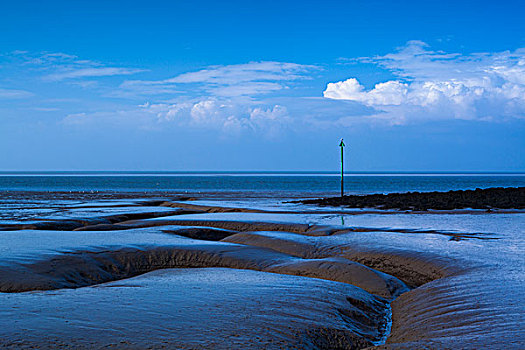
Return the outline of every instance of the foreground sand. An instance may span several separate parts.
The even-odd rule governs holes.
[[[372,335],[377,333],[374,320],[383,318],[384,304],[349,284],[328,282],[324,280],[225,268],[159,270],[129,279],[80,289],[63,289],[53,292],[22,293],[2,295],[2,304],[11,306],[2,310],[2,328],[0,332],[3,346],[17,348],[27,346],[50,347],[71,346],[85,348],[108,346],[145,348],[149,347],[190,348],[206,349],[299,347],[304,348],[334,348],[352,344],[361,348],[371,344],[353,333],[354,328]]]
[[[524,347],[523,267],[522,240],[506,243],[505,261],[489,255],[497,254],[500,236],[483,233],[448,231],[325,225],[304,223],[301,206],[285,211],[230,208],[162,200],[113,204],[92,203],[72,210],[71,215],[2,225],[0,258],[0,346],[5,347],[70,347],[85,348],[115,346],[121,348],[335,348],[346,349],[371,347],[386,348],[492,348],[511,349]],[[482,219],[490,215],[507,215],[513,222],[523,214],[483,214]],[[322,212],[324,220],[333,214]],[[309,213],[308,220],[320,216]]]

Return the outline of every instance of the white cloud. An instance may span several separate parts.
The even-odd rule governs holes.
[[[365,103],[367,105],[400,105],[406,98],[408,90],[408,85],[397,81],[390,81],[377,84],[374,89],[365,92],[365,88],[355,78],[351,78],[344,81],[333,83],[329,83],[324,93],[325,97],[333,99],[351,100]]]
[[[205,99],[207,100],[198,101],[191,103],[187,102],[172,104],[143,105],[143,107],[156,114],[157,118],[160,122],[176,122],[180,125],[186,125],[192,127],[214,129],[219,130],[228,134],[238,134],[244,131],[250,131],[261,132],[267,136],[272,137],[277,136],[281,131],[291,120],[285,107],[279,105],[267,106],[254,106],[235,103],[229,100],[223,101],[215,99]]]
[[[249,120],[252,126],[252,128],[264,132],[267,137],[274,138],[282,135],[283,131],[290,126],[293,122],[286,107],[279,105],[274,105],[273,107],[265,108],[255,108],[250,111]]]
[[[251,96],[259,94],[264,94],[288,88],[287,83],[295,81],[309,79],[308,73],[319,68],[315,66],[283,62],[262,62],[252,62],[244,64],[213,66],[193,72],[184,73],[168,79],[153,81],[126,81],[119,87],[125,91],[132,91],[138,94],[143,90],[145,95],[157,90],[160,94],[183,85],[194,84],[197,91],[201,91],[212,96],[232,97],[239,96]]]
[[[88,77],[99,77],[108,76],[125,75],[129,75],[144,72],[144,70],[140,69],[136,69],[113,67],[90,67],[88,68],[68,68],[64,69],[60,72],[55,73],[45,76],[45,80],[55,81],[59,81],[67,79],[83,78]]]
[[[25,51],[13,51],[7,56],[25,67],[29,66],[40,71],[46,72],[42,79],[49,81],[58,81],[75,79],[90,78],[121,75],[129,75],[144,72],[144,69],[120,67],[114,67],[106,65],[96,61],[81,59],[77,56],[59,52],[57,53],[44,52],[40,53],[33,53]]]
[[[323,94],[325,98],[356,101],[377,110],[376,118],[383,118],[395,123],[400,123],[415,119],[443,118],[474,119],[488,120],[525,117],[525,49],[495,53],[481,53],[466,55],[445,53],[440,51],[430,51],[425,43],[418,41],[412,41],[395,53],[359,60],[377,64],[392,72],[400,78],[377,84],[369,91],[354,78],[328,84]]]
[[[165,80],[165,82],[176,83],[196,83],[219,84],[228,84],[226,85],[255,81],[286,81],[297,80],[306,78],[305,73],[317,67],[314,66],[283,62],[264,61],[260,62],[252,62],[244,64],[229,65],[223,66],[212,66],[202,70],[182,74],[170,79]]]
[[[12,89],[6,89],[0,88],[0,99],[20,99],[27,98],[33,96],[33,93],[24,90]]]
[[[173,127],[178,128],[206,129],[216,131],[224,135],[239,135],[243,133],[256,133],[264,137],[273,138],[278,136],[290,125],[292,121],[286,108],[280,105],[260,105],[242,104],[228,100],[206,99],[168,104],[164,103],[151,104],[147,103],[124,110],[69,114],[63,121],[67,125],[83,125],[90,124],[99,126],[103,123],[115,125],[132,125],[144,129],[167,128]]]
[[[287,87],[277,82],[263,82],[260,81],[256,82],[246,82],[235,84],[230,85],[208,86],[208,92],[215,96],[227,97],[244,96],[252,96],[260,94],[264,94],[269,93],[287,88]]]
[[[40,112],[55,112],[60,110],[60,108],[52,107],[33,107],[32,110]]]
[[[180,94],[184,91],[177,89],[172,85],[164,84],[148,84],[141,81],[131,80],[127,80],[120,84],[119,88],[111,92],[110,95],[112,97],[118,97],[131,98],[139,96],[160,95],[175,95]]]

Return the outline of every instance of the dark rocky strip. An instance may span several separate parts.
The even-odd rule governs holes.
[[[334,197],[296,201],[293,203],[312,204],[316,204],[322,206],[342,206],[356,208],[367,208],[390,209],[423,211],[431,209],[440,210],[449,210],[469,208],[476,209],[525,209],[525,187],[520,187],[516,188],[495,188],[441,192],[417,192],[399,193],[345,196],[341,199],[340,197]]]

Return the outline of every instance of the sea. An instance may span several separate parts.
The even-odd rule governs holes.
[[[327,195],[336,195],[340,193],[341,176],[337,173],[319,172],[114,172],[0,172],[0,192],[13,191],[25,191],[66,192],[70,191],[151,192],[171,192],[192,193],[215,192],[244,192],[248,194],[273,195],[280,197],[304,197]],[[525,186],[525,174],[512,173],[502,174],[471,173],[463,174],[422,173],[360,173],[344,175],[344,188],[346,194],[362,194],[418,191],[422,192],[460,190],[495,187],[518,187]]]

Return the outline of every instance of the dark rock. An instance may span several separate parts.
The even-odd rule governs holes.
[[[448,210],[469,208],[476,209],[525,209],[525,187],[519,187],[517,188],[495,188],[441,192],[417,192],[380,194],[344,196],[342,200],[338,197],[323,198],[319,199],[297,201],[298,203],[309,204],[317,204],[323,206],[344,206],[356,208],[369,208],[392,209],[424,211],[431,209],[442,210]]]

